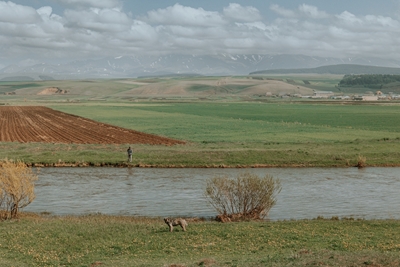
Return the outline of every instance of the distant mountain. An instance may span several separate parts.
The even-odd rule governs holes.
[[[265,74],[309,74],[313,73],[318,74],[336,74],[340,75],[353,74],[383,74],[400,75],[400,68],[386,67],[372,66],[349,64],[341,64],[335,65],[325,66],[313,68],[286,69],[265,70],[261,71],[251,72],[250,75]]]
[[[35,80],[31,77],[27,76],[12,76],[10,77],[5,77],[1,79],[0,80],[1,81],[33,81]]]
[[[315,68],[323,66],[343,64],[351,64],[377,66],[389,67],[396,68],[400,67],[400,61],[387,59],[369,58],[348,58],[344,59],[338,58],[313,57],[302,55],[245,55],[219,54],[202,56],[192,55],[138,56],[124,56],[108,57],[96,59],[82,60],[61,64],[53,64],[43,63],[25,67],[14,65],[8,66],[0,70],[0,78],[23,76],[38,80],[53,78],[54,79],[76,79],[99,78],[131,78],[143,76],[173,75],[205,75],[212,76],[235,75],[247,75],[248,73],[269,70],[289,70],[311,68]]]

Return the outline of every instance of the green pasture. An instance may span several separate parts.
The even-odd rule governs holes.
[[[313,142],[333,142],[369,140],[376,140],[385,138],[394,139],[400,138],[400,110],[399,106],[367,105],[346,105],[271,103],[182,103],[138,104],[110,106],[106,105],[51,105],[52,108],[65,112],[124,127],[146,132],[194,142],[245,142],[249,143],[272,142],[292,143]]]
[[[23,83],[19,82],[0,82],[0,94],[1,94],[14,91],[18,89],[25,88],[31,88],[40,87],[41,85],[37,83],[33,82],[27,82]]]
[[[395,105],[347,105],[271,103],[195,102],[191,103],[123,103],[54,104],[48,106],[58,110],[115,125],[136,130],[186,141],[186,145],[166,146],[134,145],[133,166],[183,167],[227,167],[272,166],[345,167],[357,165],[359,157],[366,158],[366,166],[400,166],[400,108]],[[127,145],[97,145],[0,143],[0,158],[19,159],[29,163],[53,164],[58,163],[101,165],[125,164],[126,159],[125,154]]]
[[[200,221],[194,222],[190,221],[186,233],[176,227],[173,233],[168,232],[168,228],[161,219],[154,219],[92,215],[77,217],[54,217],[42,215],[22,215],[21,219],[16,221],[7,221],[0,223],[0,266],[8,267],[15,266],[179,266],[358,266],[399,266],[400,238],[400,222],[394,220],[370,221],[346,219],[263,222],[247,222],[223,224],[214,222]]]

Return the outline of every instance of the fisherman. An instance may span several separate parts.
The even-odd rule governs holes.
[[[132,162],[132,154],[133,152],[130,146],[127,150],[128,158],[128,162]]]

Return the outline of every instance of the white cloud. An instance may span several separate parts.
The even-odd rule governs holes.
[[[123,33],[121,33],[122,37],[120,38],[125,39],[148,42],[154,42],[157,38],[158,34],[156,29],[146,23],[141,21],[135,20],[128,33],[128,36]]]
[[[55,0],[56,2],[60,2],[60,3],[72,6],[83,6],[88,7],[107,8],[120,8],[122,5],[120,0]]]
[[[7,1],[9,2],[0,1],[0,22],[4,22],[11,23],[20,24],[37,23],[40,19],[39,15],[38,14],[35,9],[31,7],[14,4],[13,2]]]
[[[317,7],[305,4],[300,5],[297,10],[292,10],[286,9],[275,4],[274,4],[270,6],[270,9],[279,15],[288,18],[301,18],[303,17],[313,19],[322,19],[327,18],[330,16],[324,11],[320,11]]]
[[[236,23],[236,25],[240,27],[241,26],[245,26],[249,28],[247,29],[257,29],[263,31],[265,31],[269,28],[262,22],[251,22],[249,23]]]
[[[73,28],[80,29],[103,32],[118,32],[125,31],[129,30],[132,20],[124,13],[114,9],[102,9],[92,8],[88,10],[65,10],[65,18],[67,22],[66,26]]]
[[[42,7],[36,10],[36,12],[43,18],[41,19],[46,19],[50,18],[50,17],[52,13],[52,8],[49,6],[44,6],[46,7]]]
[[[292,10],[286,9],[276,4],[274,4],[270,6],[270,9],[279,15],[288,18],[292,18],[296,16],[295,12]]]
[[[379,26],[393,28],[397,28],[400,26],[399,21],[393,19],[389,17],[378,16],[372,15],[367,15],[366,17],[365,15],[365,20],[371,23]]]
[[[262,19],[259,10],[251,6],[248,6],[244,7],[240,5],[235,3],[232,3],[228,5],[230,6],[224,8],[223,10],[223,14],[228,18],[232,19],[236,21],[244,21],[249,22],[258,21]]]
[[[175,25],[198,26],[204,27],[220,25],[225,23],[222,17],[218,12],[206,11],[201,8],[195,9],[195,8],[183,6],[179,4],[174,4],[176,5],[168,7],[165,9],[161,9],[149,11],[147,15],[147,20],[152,24]]]
[[[308,17],[316,19],[319,19],[328,18],[329,16],[326,12],[318,10],[318,8],[317,7],[304,4],[303,4],[299,6],[299,11]]]
[[[362,25],[362,21],[361,19],[357,17],[353,14],[347,11],[345,11],[338,15],[336,16],[340,21],[344,23],[344,25],[353,25],[355,24]]]
[[[121,1],[113,0],[96,1],[58,0],[59,3],[68,4],[68,9],[62,14],[54,14],[52,7],[47,6],[37,9],[0,0],[0,52],[2,61],[35,56],[39,58],[60,58],[77,59],[87,57],[126,54],[152,54],[175,53],[205,54],[230,52],[243,54],[254,53],[272,54],[276,53],[303,54],[319,56],[335,56],[379,55],[400,59],[398,47],[400,32],[400,22],[398,18],[371,14],[362,16],[345,11],[338,14],[327,13],[314,6],[304,4],[290,10],[277,5],[271,5],[270,9],[277,14],[277,19],[268,21],[263,19],[258,9],[237,4],[230,4],[218,12],[176,4],[163,9],[149,11],[145,17],[132,18],[127,11],[122,9]]]
[[[393,18],[373,15],[362,16],[358,16],[346,11],[339,14],[329,14],[315,7],[307,5],[300,5],[297,9],[289,10],[273,4],[270,8],[280,16],[269,26],[274,26],[273,37],[274,42],[271,48],[274,51],[281,53],[285,51],[295,51],[310,55],[339,57],[348,56],[376,56],[391,57],[386,51],[393,51],[396,44],[396,38],[400,33],[399,21]],[[391,55],[400,59],[400,52],[395,51],[395,55]]]

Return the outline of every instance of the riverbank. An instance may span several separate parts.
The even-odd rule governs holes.
[[[15,221],[5,221],[0,223],[0,266],[7,266],[289,266],[398,266],[400,262],[398,256],[400,249],[400,220],[356,220],[349,218],[338,220],[338,218],[290,221],[229,223],[225,224],[210,221],[190,220],[187,233],[177,228],[171,234],[161,218],[142,218],[138,217],[93,215],[81,216],[66,216],[60,217],[36,214],[22,213],[20,219]]]
[[[192,142],[184,145],[168,146],[132,145],[133,152],[132,163],[127,163],[126,149],[128,145],[53,144],[39,143],[0,143],[0,160],[5,158],[23,161],[31,166],[42,167],[82,167],[91,166],[100,167],[104,166],[115,167],[172,168],[258,168],[281,167],[349,167],[359,166],[360,160],[364,167],[391,167],[400,166],[400,138],[390,139],[385,137],[384,139],[324,142],[313,141],[301,143],[245,142],[210,142],[198,143]]]
[[[123,168],[185,168],[230,168],[228,169],[235,168],[241,169],[252,168],[302,168],[323,167],[327,168],[334,167],[342,168],[347,167],[355,167],[359,168],[357,165],[353,166],[319,166],[307,165],[303,164],[299,165],[292,164],[288,165],[284,164],[280,165],[256,164],[257,165],[240,165],[230,166],[222,164],[220,165],[202,165],[198,166],[186,165],[151,165],[141,164],[119,163],[113,164],[99,163],[84,162],[80,163],[32,163],[26,164],[31,167],[42,168],[51,168],[74,167],[100,167]],[[398,164],[367,165],[366,165],[361,168],[370,167],[400,167],[400,163]]]

